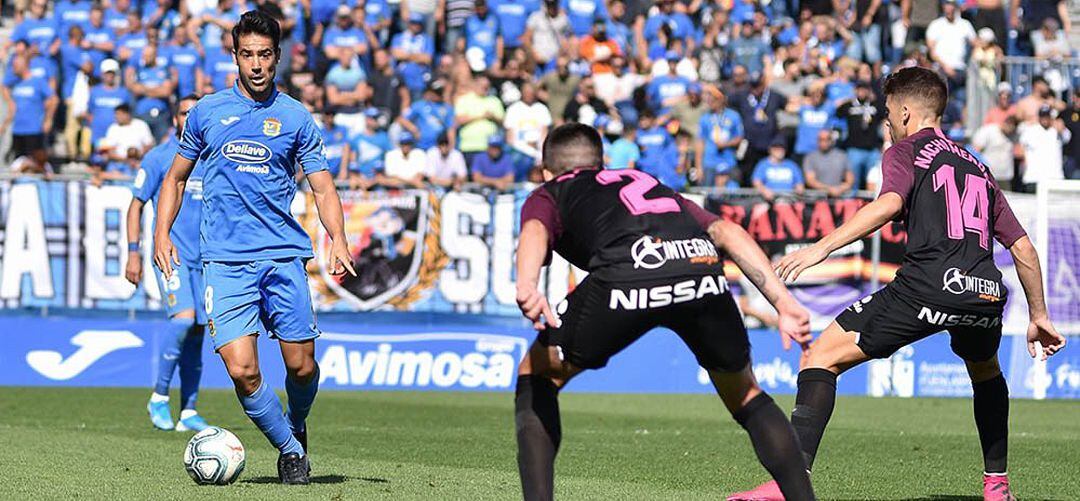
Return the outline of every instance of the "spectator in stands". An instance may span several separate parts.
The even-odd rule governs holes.
[[[994,106],[987,110],[984,120],[984,124],[1002,124],[1007,117],[1017,117],[1017,106],[1012,102],[1013,90],[1012,86],[1007,82],[1000,82],[997,86],[996,100]]]
[[[1069,44],[1066,33],[1061,29],[1060,24],[1055,18],[1048,18],[1044,20],[1040,30],[1031,33],[1031,40],[1035,56],[1041,58],[1046,58],[1050,59],[1057,58],[1069,57],[1073,51]]]
[[[0,87],[7,112],[4,122],[0,124],[0,135],[4,134],[10,126],[12,134],[12,151],[15,157],[40,155],[39,151],[43,150],[47,151],[47,139],[52,130],[54,115],[59,102],[54,91],[43,78],[32,76],[27,56],[16,56],[12,62],[12,73],[4,78],[4,85]]]
[[[801,161],[802,157],[817,149],[817,139],[819,131],[833,127],[836,122],[836,109],[833,104],[826,99],[825,82],[817,81],[808,88],[806,101],[797,108],[800,122],[796,130],[794,153],[797,161]]]
[[[374,69],[368,80],[373,92],[371,100],[371,104],[382,112],[394,116],[403,109],[407,109],[411,103],[411,95],[408,88],[401,84],[402,80],[394,70],[389,53],[381,48],[374,52],[373,61]]]
[[[613,74],[612,59],[622,55],[622,50],[617,42],[609,37],[606,22],[598,16],[593,23],[592,31],[580,41],[579,50],[580,56],[591,64],[591,74],[599,86],[602,82],[609,81]],[[577,3],[590,4],[587,2],[573,2],[572,5]]]
[[[666,129],[650,110],[646,109],[640,115],[638,129],[636,133],[636,141],[641,153],[641,158],[637,166],[641,170],[658,178],[665,185],[674,189],[681,189],[685,184],[686,178],[676,171],[678,160],[678,148],[672,133]]]
[[[626,11],[626,5],[624,0],[612,0],[609,4],[609,19],[606,24],[607,26],[607,37],[614,41],[619,49],[621,54],[628,55],[633,54],[634,44],[634,32],[633,28],[624,22]]]
[[[920,46],[926,43],[928,26],[941,14],[941,0],[900,0],[901,10],[901,23],[906,29],[906,41],[903,50],[905,54],[913,52]]]
[[[727,98],[722,92],[716,91],[708,95],[709,111],[699,119],[699,134],[696,147],[697,160],[695,164],[702,167],[701,185],[709,187],[726,187],[736,165],[736,150],[744,138],[742,117],[734,110],[727,107]]]
[[[760,160],[769,154],[771,142],[778,136],[779,130],[777,120],[778,111],[787,106],[787,99],[769,89],[763,77],[756,77],[750,85],[748,92],[737,94],[731,99],[733,109],[740,113],[748,146],[740,164],[741,178],[744,186],[749,186],[751,175]]]
[[[1019,143],[1022,147],[1022,154],[1025,166],[1019,191],[1034,193],[1038,183],[1049,182],[1064,179],[1063,152],[1063,145],[1071,139],[1069,130],[1065,128],[1063,122],[1054,118],[1054,109],[1049,105],[1043,105],[1038,112],[1038,121],[1033,124],[1024,124],[1019,127]]]
[[[172,123],[170,112],[170,100],[174,93],[177,79],[176,69],[169,67],[165,57],[158,57],[158,42],[155,40],[147,45],[126,72],[125,79],[129,90],[135,98],[135,115],[149,126],[156,141],[167,135]]]
[[[89,63],[92,70],[87,74],[91,77],[94,73],[93,69],[97,68],[100,62],[95,60],[91,52],[83,46],[83,39],[84,29],[78,25],[74,25],[69,30],[66,41],[62,44],[59,50],[59,66],[61,77],[60,94],[64,100],[70,99],[77,78],[84,64]]]
[[[464,39],[465,22],[474,13],[474,0],[440,0],[443,7],[442,13],[437,12],[437,29],[440,35],[440,51],[444,54],[456,53],[460,41]],[[492,3],[496,11],[496,15],[500,15],[500,23],[504,22],[498,10],[499,3],[497,0]],[[518,6],[525,16],[525,6]],[[511,3],[516,5],[516,1]]]
[[[608,151],[607,160],[607,168],[615,170],[624,169],[635,169],[641,157],[640,149],[635,141],[636,131],[633,126],[625,126],[618,122],[619,127],[611,130],[614,132],[621,128],[620,137],[614,141]]]
[[[1015,175],[1014,155],[1015,151],[1015,143],[1013,138],[1016,131],[1017,121],[1014,116],[1007,116],[1002,123],[988,122],[977,129],[971,140],[971,145],[983,158],[999,185],[1006,189],[1010,189]]]
[[[54,3],[54,18],[59,26],[59,32],[61,35],[67,33],[72,26],[78,25],[85,29],[90,20],[90,13],[93,5],[90,0],[60,0]]]
[[[425,19],[422,13],[412,13],[409,17],[408,29],[396,35],[391,44],[391,54],[397,62],[397,73],[414,98],[418,98],[424,89],[429,79],[434,56],[434,42],[424,33]]]
[[[586,77],[581,80],[578,90],[573,99],[567,104],[562,117],[564,122],[576,122],[591,125],[595,123],[597,117],[603,115],[609,115],[611,112],[606,103],[596,95],[596,87],[591,77]]]
[[[436,138],[436,145],[427,150],[427,166],[426,177],[432,185],[445,188],[459,189],[467,178],[467,169],[463,154],[452,146],[452,141],[445,132]]]
[[[89,23],[85,28],[85,43],[88,49],[96,52],[98,58],[103,59],[108,56],[115,50],[116,35],[112,30],[104,24],[104,9],[100,5],[96,4],[90,9]]]
[[[597,94],[611,109],[615,109],[621,118],[623,123],[632,124],[637,123],[637,110],[634,103],[634,94],[636,90],[644,85],[647,80],[645,76],[633,71],[628,71],[628,60],[622,56],[616,56],[611,59],[612,73],[594,75],[594,80]]]
[[[882,59],[882,29],[888,20],[888,4],[880,0],[854,0],[854,15],[845,18],[845,27],[850,31],[852,37],[847,49],[847,56],[857,61],[864,61],[872,65],[879,63]],[[1002,0],[988,0],[1000,2]]]
[[[354,25],[363,27],[375,36],[380,45],[385,45],[389,39],[389,29],[393,21],[393,14],[387,0],[356,0],[354,7],[362,10],[364,14],[363,18],[358,20],[354,16]]]
[[[114,109],[133,100],[129,90],[120,86],[119,65],[115,60],[107,59],[100,64],[101,82],[90,89],[84,120],[89,123],[91,134],[91,144],[94,150],[98,149],[99,143],[115,120]]]
[[[188,31],[185,21],[180,14],[179,9],[173,9],[173,0],[157,0],[153,2],[153,7],[150,6],[150,0],[144,0],[141,6],[142,16],[141,21],[144,26],[153,26],[159,28],[166,38],[174,37],[176,31]],[[188,16],[192,15],[189,9]],[[190,20],[189,16],[186,20]]]
[[[561,4],[567,15],[573,35],[579,38],[585,37],[591,33],[594,23],[598,21],[606,24],[610,18],[604,0],[580,1],[561,0]]]
[[[694,143],[698,139],[700,132],[700,124],[702,117],[710,110],[702,98],[702,85],[696,82],[692,82],[688,87],[687,100],[676,104],[671,109],[670,118],[677,121],[680,131],[688,133]]]
[[[175,69],[177,75],[176,90],[175,95],[181,97],[194,94],[202,87],[201,83],[206,78],[203,71],[204,65],[203,60],[198,49],[192,41],[186,29],[175,29],[170,43],[161,49],[162,55],[166,57],[170,66]]]
[[[778,194],[792,193],[801,194],[804,189],[803,173],[796,163],[785,158],[786,150],[786,141],[781,138],[776,138],[770,144],[768,156],[760,161],[754,169],[752,180],[753,188],[767,201],[773,201]]]
[[[232,87],[238,77],[237,67],[232,54],[233,41],[231,31],[223,30],[220,36],[220,43],[215,47],[209,48],[205,47],[204,66],[203,94],[207,94]]]
[[[201,44],[207,54],[215,52],[219,49],[225,48],[231,51],[232,47],[231,37],[227,39],[223,37],[225,33],[230,33],[234,25],[238,22],[241,12],[234,0],[217,0],[216,7],[203,9],[200,13],[189,12],[193,20],[188,26],[192,39],[198,39],[198,33],[202,33]],[[205,3],[209,6],[214,4]]]
[[[543,71],[550,71],[553,64],[561,52],[570,48],[572,41],[572,34],[568,18],[564,11],[559,7],[559,0],[543,0],[543,9],[531,13],[526,22],[526,30],[523,37],[526,48],[539,68]],[[561,117],[561,113],[557,114],[553,111],[553,115]]]
[[[482,186],[490,187],[503,192],[508,189],[514,181],[514,167],[509,156],[505,154],[503,149],[504,143],[502,136],[494,133],[487,141],[486,152],[475,156],[471,165],[472,181]]]
[[[324,150],[329,172],[337,181],[346,181],[348,177],[349,164],[352,157],[352,153],[346,129],[335,124],[335,116],[336,110],[331,106],[326,108],[322,114],[321,127],[321,135],[323,140]]]
[[[1074,91],[1071,96],[1071,102],[1068,108],[1062,113],[1064,128],[1069,131],[1070,138],[1063,150],[1064,162],[1063,170],[1067,178],[1072,179],[1080,179],[1080,92]]]
[[[57,81],[58,69],[53,59],[39,54],[36,47],[28,44],[24,41],[20,41],[15,44],[14,54],[8,58],[8,63],[5,74],[10,75],[15,74],[12,70],[11,65],[16,57],[24,57],[27,61],[31,76],[45,80],[49,87],[56,91],[57,87]]]
[[[536,84],[526,81],[521,87],[521,100],[511,105],[507,108],[503,126],[506,130],[511,156],[515,166],[515,179],[524,179],[531,168],[540,164],[542,144],[553,121],[547,106],[537,100]]]
[[[762,73],[771,63],[771,48],[762,38],[760,33],[755,29],[753,21],[748,19],[741,24],[739,37],[731,41],[727,49],[731,64],[743,66],[750,73]]]
[[[427,156],[425,152],[415,147],[415,137],[409,131],[402,131],[398,137],[398,147],[386,153],[384,161],[384,172],[387,178],[386,183],[391,186],[422,188],[424,184],[424,176],[427,171]]]
[[[346,127],[350,136],[356,133],[363,127],[363,119],[362,115],[363,105],[371,98],[372,89],[367,82],[367,75],[359,59],[351,46],[341,46],[336,52],[338,58],[330,68],[325,77],[326,102],[328,106],[336,107],[338,111],[336,119],[338,123]]]
[[[942,0],[942,16],[936,19],[928,25],[926,32],[926,44],[930,52],[931,59],[935,62],[948,79],[951,87],[964,87],[964,72],[966,68],[969,49],[976,36],[975,30],[969,21],[961,17],[955,0]]]
[[[676,62],[682,57],[677,51],[666,51],[665,56],[669,69],[667,74],[658,77],[654,77],[648,86],[647,93],[651,109],[659,115],[667,114],[671,107],[685,99],[691,83],[689,79],[677,74]]]
[[[1027,96],[1019,100],[1016,105],[1016,111],[1019,121],[1024,124],[1034,124],[1039,121],[1039,117],[1038,113],[1040,109],[1046,106],[1056,109],[1064,109],[1063,103],[1057,100],[1047,82],[1040,74],[1032,78],[1031,87],[1031,93]]]
[[[649,44],[655,43],[659,38],[661,29],[665,27],[669,30],[671,39],[692,41],[695,30],[693,22],[686,14],[675,9],[675,0],[657,0],[655,12],[650,12],[642,28],[642,38],[639,44],[639,54],[643,55],[649,53]],[[695,47],[691,45],[685,48],[691,53]]]
[[[51,57],[58,54],[61,44],[61,34],[58,23],[53,19],[47,17],[47,0],[31,0],[29,9],[23,20],[16,25],[10,39],[3,44],[3,49],[6,54],[14,43],[20,41],[37,48],[38,53]]]
[[[993,32],[995,40],[1004,42],[1008,36],[1004,4],[1004,0],[976,0],[976,9],[972,20],[974,28],[979,31],[984,28],[988,28]]]
[[[366,124],[364,131],[352,138],[351,150],[352,160],[349,165],[349,183],[351,188],[369,189],[372,185],[383,181],[384,160],[386,155],[392,148],[388,135],[380,125],[381,110],[373,107],[367,109],[364,113]]]
[[[137,12],[131,10],[125,23],[126,28],[121,30],[115,25],[110,25],[118,35],[115,53],[119,61],[123,63],[128,62],[146,47],[150,40],[159,41],[158,37],[160,33],[156,27],[148,27],[144,29],[140,18]]]
[[[474,157],[483,152],[487,147],[488,139],[499,132],[499,125],[505,117],[505,111],[499,98],[490,95],[490,81],[486,76],[480,75],[475,78],[466,93],[457,98],[454,104],[455,122],[458,128],[456,134],[458,140],[459,148],[465,156],[468,164],[473,165]]]
[[[342,61],[342,52],[347,51],[359,60],[363,60],[369,57],[369,42],[368,35],[365,31],[362,24],[358,26],[353,23],[353,9],[343,3],[337,7],[334,25],[326,30],[322,38],[323,52],[327,59],[333,61]]]
[[[540,81],[540,88],[539,97],[548,104],[551,115],[555,120],[555,125],[563,124],[566,107],[577,91],[581,77],[569,73],[569,60],[565,57],[559,57],[556,62],[556,67],[554,71],[547,72]]]
[[[882,140],[881,133],[885,112],[884,105],[874,92],[872,83],[868,81],[861,81],[856,84],[856,90],[854,98],[842,104],[837,111],[838,119],[846,124],[847,135],[842,147],[846,150],[856,189],[860,187],[866,174],[872,166],[880,162]]]
[[[436,146],[436,140],[443,135],[448,135],[453,142],[454,108],[443,102],[443,83],[439,81],[434,81],[427,87],[421,100],[414,101],[404,113],[397,118],[397,123],[410,132],[417,138],[417,147],[426,151]]]
[[[541,0],[489,0],[490,6],[494,11],[499,20],[500,30],[504,44],[504,51],[523,47],[527,20],[531,13],[539,11],[541,7]],[[448,5],[454,0],[447,0]]]
[[[1043,26],[1046,19],[1054,19],[1063,29],[1068,34],[1071,30],[1071,21],[1066,0],[1014,0],[1009,2],[1009,8],[1010,26],[1018,30],[1018,41],[1028,49],[1032,40],[1032,36]]]
[[[467,19],[464,31],[464,39],[458,41],[458,49],[464,51],[475,48],[479,49],[484,53],[485,68],[493,68],[503,60],[504,42],[500,30],[498,17],[491,13],[486,0],[475,0],[475,13]]]
[[[115,121],[108,129],[97,148],[106,163],[104,170],[98,166],[93,168],[95,180],[99,185],[102,180],[119,179],[130,179],[138,169],[141,159],[156,143],[149,127],[145,122],[132,116],[132,109],[126,104],[121,104],[114,109]]]
[[[848,162],[848,156],[843,150],[834,147],[834,131],[825,129],[818,132],[818,149],[805,157],[803,163],[803,169],[806,187],[813,190],[825,191],[828,197],[841,197],[851,193],[855,185],[855,176]]]

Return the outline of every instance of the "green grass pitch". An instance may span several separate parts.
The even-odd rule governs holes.
[[[236,484],[223,487],[194,485],[182,468],[182,453],[189,434],[153,430],[144,410],[149,389],[77,389],[1,388],[0,393],[0,499],[361,499],[519,499],[511,394],[322,392],[310,419],[314,485],[285,487],[276,484],[276,453],[244,415],[231,392],[215,390],[201,394],[201,411],[211,422],[236,432],[247,448],[247,469]],[[721,499],[730,492],[751,487],[768,478],[755,459],[744,432],[727,415],[717,398],[706,395],[605,395],[572,393],[561,396],[564,438],[556,468],[557,496],[563,499]],[[981,500],[981,457],[968,399],[876,399],[840,397],[834,417],[824,440],[813,479],[821,499],[890,499]],[[1013,401],[1011,418],[1010,467],[1014,490],[1021,499],[1080,500],[1080,403]],[[790,409],[791,397],[778,399],[782,407]]]

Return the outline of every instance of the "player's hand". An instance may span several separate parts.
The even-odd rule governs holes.
[[[142,279],[142,259],[140,253],[136,252],[129,252],[125,273],[125,278],[132,284],[138,286]]]
[[[1033,319],[1029,324],[1027,336],[1028,351],[1032,358],[1036,358],[1038,355],[1035,344],[1038,343],[1042,346],[1042,352],[1040,360],[1045,360],[1066,346],[1066,340],[1061,334],[1060,335],[1047,317],[1037,319]]]
[[[519,307],[525,317],[532,321],[535,329],[540,330],[545,330],[547,326],[560,327],[560,321],[554,314],[551,309],[546,297],[535,287],[519,287],[517,293],[516,300]]]
[[[170,279],[172,274],[173,264],[179,266],[180,262],[177,250],[167,233],[166,235],[155,235],[154,244],[154,261],[156,265],[162,272],[166,280]]]
[[[810,332],[810,316],[808,311],[803,307],[793,300],[778,306],[778,327],[781,337],[782,345],[785,351],[791,349],[791,341],[793,340],[801,346],[804,351],[807,347],[812,339]]]
[[[352,265],[352,257],[344,238],[333,240],[328,266],[331,275],[341,275],[348,271],[351,275],[355,277],[356,273]]]
[[[785,256],[777,263],[775,267],[778,277],[786,283],[794,282],[805,270],[823,261],[829,255],[815,244],[798,250]]]

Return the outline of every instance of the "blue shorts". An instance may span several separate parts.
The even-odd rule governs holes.
[[[289,342],[299,342],[317,338],[319,334],[313,309],[303,259],[297,257],[241,263],[205,262],[205,310],[209,318],[208,331],[216,350],[235,340],[248,335],[258,335],[265,332],[274,338]]]
[[[202,269],[181,264],[175,268],[170,280],[166,280],[162,272],[156,270],[157,281],[161,292],[161,299],[168,317],[172,317],[186,310],[194,310],[197,324],[204,325],[208,322],[203,301],[204,282]]]

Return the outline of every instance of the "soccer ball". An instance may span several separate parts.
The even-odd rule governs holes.
[[[210,427],[193,436],[188,443],[184,452],[184,465],[187,472],[197,484],[207,484],[226,485],[235,481],[240,475],[244,469],[246,460],[244,447],[236,436],[227,430],[217,427]]]

